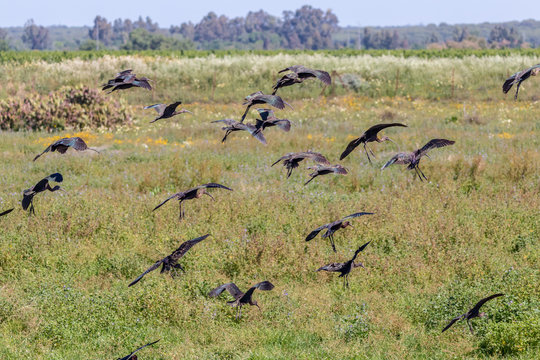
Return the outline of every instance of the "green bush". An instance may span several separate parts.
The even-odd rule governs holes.
[[[68,128],[73,129],[96,128],[103,127],[110,128],[131,122],[130,110],[125,103],[103,95],[97,90],[83,86],[73,87],[64,87],[47,95],[30,94],[23,99],[13,97],[6,100],[0,101],[0,129],[17,131],[24,130],[35,130],[56,131]]]
[[[491,324],[479,345],[481,351],[491,355],[516,355],[529,349],[538,349],[540,342],[540,323],[537,317],[531,317],[525,321],[508,323],[499,323]]]

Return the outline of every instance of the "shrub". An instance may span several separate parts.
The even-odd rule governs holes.
[[[47,95],[40,95],[36,93],[30,94],[22,100],[18,98],[10,98],[0,102],[0,129],[17,131],[24,130],[34,130],[57,131],[68,128],[73,129],[96,128],[103,127],[110,128],[131,122],[130,112],[125,102],[113,99],[102,94],[97,90],[83,86],[73,87],[64,87]]]

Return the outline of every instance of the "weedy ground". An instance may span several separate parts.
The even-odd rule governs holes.
[[[441,85],[446,89],[441,100],[428,91],[429,76],[398,84],[398,96],[376,92],[368,96],[338,87],[334,94],[319,95],[322,87],[316,81],[285,89],[280,93],[295,109],[276,112],[294,122],[290,133],[266,129],[267,147],[244,133],[233,133],[223,145],[220,126],[209,121],[242,115],[241,97],[262,87],[269,90],[276,69],[310,58],[270,58],[274,65],[264,70],[270,74],[250,83],[237,83],[225,67],[217,75],[227,77],[214,99],[193,100],[193,78],[180,91],[174,74],[163,84],[168,73],[160,73],[154,94],[139,90],[111,95],[128,99],[134,110],[134,125],[120,128],[56,133],[0,133],[0,211],[15,206],[16,211],[0,219],[0,359],[115,359],[156,338],[162,341],[140,353],[140,359],[423,359],[503,357],[529,359],[538,355],[540,332],[539,242],[540,234],[540,111],[538,79],[528,80],[517,103],[498,93],[506,72],[518,71],[508,58],[448,60],[453,67],[473,73],[491,71],[500,77],[487,79],[487,94],[477,91],[481,80],[464,82],[451,99],[448,73]],[[76,74],[98,66],[109,66],[102,77],[124,67],[164,70],[159,62],[132,57],[76,63],[3,65],[6,95],[22,96],[29,91],[47,92],[54,85],[96,84],[100,81]],[[288,180],[283,166],[269,166],[285,153],[310,149],[324,153],[334,164],[349,141],[373,124],[383,122],[404,122],[409,128],[391,128],[383,132],[397,142],[371,145],[377,156],[372,167],[360,150],[340,162],[351,171],[347,176],[323,175],[304,187],[308,172],[304,162]],[[254,293],[262,309],[245,308],[239,321],[226,302],[227,295],[211,300],[206,294],[214,287],[233,280],[243,290],[263,279],[276,284],[274,291]],[[435,150],[420,163],[430,182],[421,182],[399,164],[379,170],[395,152],[415,150],[434,137],[456,140],[453,146]],[[187,273],[172,278],[155,270],[130,289],[126,285],[158,259],[170,253],[183,241],[208,233],[213,235],[194,247],[181,261]],[[186,219],[178,221],[178,205],[172,201],[153,213],[152,208],[175,191],[214,181],[233,188],[234,192],[214,190],[215,203],[208,198],[185,202]],[[22,191],[53,171],[64,174],[63,192],[39,194],[35,200],[36,216],[29,216],[19,208]],[[307,243],[303,239],[313,228],[358,211],[368,211],[376,214],[352,220],[354,226],[336,234],[337,255],[321,237]],[[326,263],[347,260],[359,245],[373,241],[359,257],[367,269],[353,269],[348,290],[335,275],[313,271]],[[102,153],[46,154],[34,163],[31,158],[57,138],[77,134]],[[477,334],[472,337],[464,323],[458,323],[442,335],[440,331],[451,318],[466,311],[482,297],[501,291],[507,295],[484,305],[488,318],[472,320]],[[142,112],[141,105],[162,100],[187,99],[186,108],[195,113],[150,124],[155,112]],[[364,57],[342,60],[371,65],[376,69],[402,60]],[[196,59],[184,65],[190,69],[211,67],[217,59]],[[39,67],[62,67],[58,73],[38,72]],[[422,60],[424,68],[443,60]],[[311,63],[332,68],[315,56]],[[522,63],[533,64],[537,58],[522,58]]]

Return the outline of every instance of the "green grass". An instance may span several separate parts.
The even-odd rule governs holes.
[[[112,132],[104,130],[79,134],[103,153],[46,154],[33,164],[32,158],[59,134],[2,132],[0,146],[0,211],[16,205],[16,211],[0,219],[0,359],[116,359],[144,343],[160,338],[161,342],[141,353],[140,359],[349,359],[534,358],[538,352],[539,313],[540,161],[539,103],[530,100],[538,90],[538,79],[529,80],[519,102],[474,93],[477,82],[465,83],[462,91],[477,95],[463,100],[437,100],[426,95],[418,98],[355,95],[317,97],[321,86],[315,82],[284,90],[295,109],[277,113],[294,122],[290,134],[268,128],[266,147],[241,132],[232,134],[226,144],[221,144],[222,130],[210,120],[241,115],[239,92],[258,85],[246,84],[238,91],[228,74],[217,104],[198,102],[185,106],[196,113],[148,125],[155,113],[143,112],[138,101],[152,103],[152,94],[138,90],[123,94],[134,107],[135,125]],[[351,171],[347,176],[323,176],[304,187],[308,172],[303,163],[288,180],[284,168],[269,165],[287,152],[311,149],[324,153],[334,164],[349,141],[372,124],[382,121],[405,122],[410,128],[395,128],[385,131],[403,150],[413,150],[436,136],[456,140],[455,146],[435,150],[421,164],[430,181],[421,183],[402,166],[379,169],[398,149],[389,143],[371,145],[378,157],[372,167],[361,152],[355,152],[341,163]],[[214,287],[233,280],[243,289],[261,280],[270,280],[277,288],[253,295],[263,309],[245,308],[239,322],[225,298],[211,299],[205,295]],[[183,241],[208,233],[213,235],[194,247],[181,261],[187,272],[175,278],[154,271],[130,289],[126,285],[157,259],[169,253]],[[214,190],[215,203],[208,198],[186,202],[186,218],[178,223],[178,206],[172,202],[153,213],[152,208],[173,192],[208,182],[218,182],[233,188],[234,192]],[[377,215],[355,219],[353,227],[336,234],[337,255],[321,237],[307,243],[303,239],[312,228],[357,211],[372,211]],[[37,217],[29,216],[18,207],[22,191],[57,170],[64,175],[63,192],[39,194],[35,200]],[[313,272],[324,263],[346,260],[358,246],[369,240],[373,241],[359,257],[367,269],[354,269],[347,290],[335,274]],[[507,295],[484,306],[489,318],[472,320],[478,336],[471,336],[462,322],[440,335],[448,320],[465,311],[479,299],[497,291]],[[504,73],[507,60],[491,60],[483,70],[476,61],[453,59],[456,68]],[[38,84],[48,79],[66,86],[77,80],[72,76],[32,72]],[[67,61],[57,71],[97,67],[100,63]],[[23,75],[23,65],[11,65],[14,72],[1,75],[13,79]],[[158,73],[177,63],[163,67],[148,59],[141,62]],[[113,58],[110,68],[128,66],[130,58]],[[187,70],[206,64],[216,66],[212,59],[186,63]],[[386,67],[393,60],[383,57],[372,62]],[[226,89],[231,89],[236,101],[227,103]],[[27,90],[20,86],[12,96],[24,95]],[[86,72],[76,82],[85,83],[91,74]],[[301,100],[296,91],[314,98]],[[163,94],[175,91],[162,84]],[[428,62],[434,73],[438,62]],[[533,63],[535,58],[523,58],[523,62]]]

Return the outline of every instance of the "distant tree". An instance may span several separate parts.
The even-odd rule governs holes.
[[[113,35],[113,31],[111,23],[107,21],[107,19],[97,15],[94,20],[94,24],[93,28],[89,30],[89,35],[90,39],[101,42],[106,45],[110,45],[112,41]]]
[[[128,50],[186,50],[193,49],[195,45],[190,41],[183,41],[162,35],[162,34],[150,32],[143,28],[139,28],[132,31],[129,35],[129,41],[121,48]]]
[[[172,26],[169,30],[170,33],[173,34],[177,33],[182,35],[185,39],[190,40],[194,40],[195,34],[195,26],[190,22],[186,23],[183,23],[179,26]]]
[[[488,43],[493,47],[512,47],[510,48],[520,47],[523,42],[523,37],[512,27],[508,28],[500,25],[496,25],[491,31],[488,39]]]
[[[469,32],[467,27],[462,27],[464,28],[458,27],[456,26],[453,31],[453,40],[457,42],[461,42],[465,40],[469,37]]]
[[[144,29],[148,31],[149,32],[155,32],[159,30],[159,26],[157,22],[153,22],[150,17],[146,17],[146,19],[143,19],[140,15],[137,21],[133,22],[133,28],[136,29]]]
[[[369,28],[364,28],[364,31],[361,43],[365,49],[390,49],[407,48],[409,43],[405,40],[402,40],[397,32],[397,31],[390,32],[389,30],[385,30],[375,31]]]
[[[228,21],[227,17],[223,15],[218,17],[214,12],[209,12],[199,23],[195,25],[194,30],[194,41],[205,42],[221,39],[223,40],[229,38],[228,27]]]
[[[0,51],[6,51],[10,49],[10,48],[7,35],[8,35],[7,31],[3,29],[0,28]]]
[[[285,39],[289,48],[303,48],[315,50],[325,48],[331,48],[333,44],[332,41],[332,35],[338,28],[338,20],[335,14],[328,10],[324,12],[320,9],[314,8],[308,5],[304,5],[299,9],[294,12],[286,10],[283,14],[283,25],[281,28],[280,33]]]
[[[22,38],[23,42],[29,45],[30,48],[33,49],[42,50],[48,48],[50,40],[49,39],[49,31],[45,27],[36,25],[32,18],[25,23]]]

